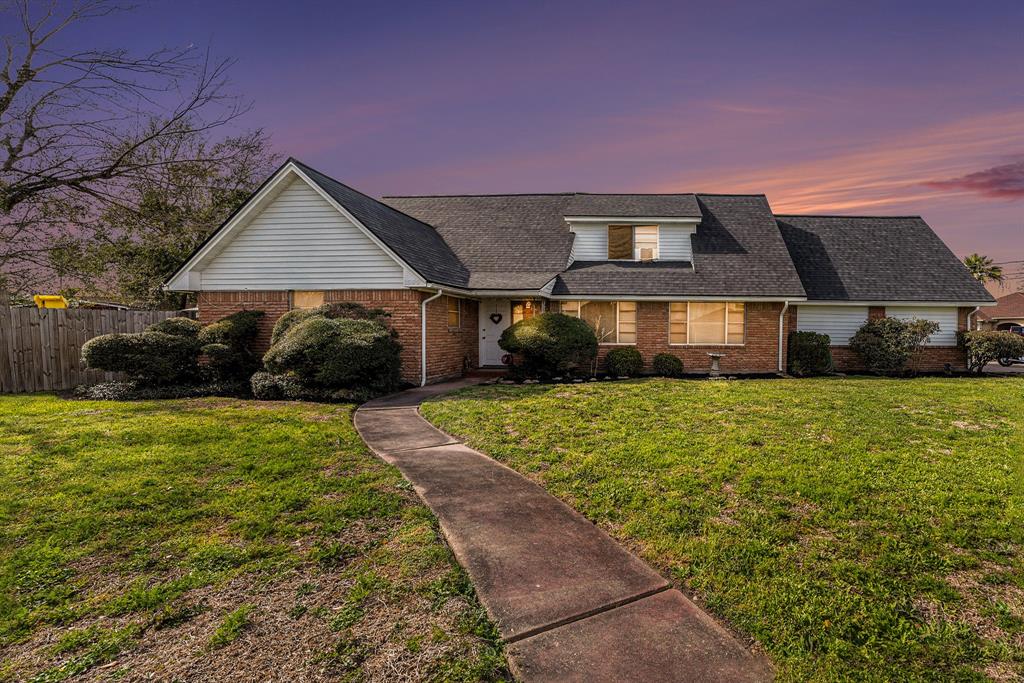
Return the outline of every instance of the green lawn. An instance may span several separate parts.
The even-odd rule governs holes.
[[[351,407],[213,399],[132,403],[72,401],[46,395],[0,397],[0,680],[59,681],[83,675],[114,679],[207,680],[276,677],[306,680],[489,680],[504,676],[504,660],[497,639],[466,578],[439,537],[435,520],[396,471],[370,455],[351,426]]]
[[[576,385],[478,387],[423,406],[423,413],[436,424],[531,477],[644,556],[696,595],[709,610],[758,642],[775,662],[782,680],[1015,680],[1024,675],[1024,378],[887,380],[868,378],[726,381],[656,380]]]

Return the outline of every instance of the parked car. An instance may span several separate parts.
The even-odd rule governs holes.
[[[1017,364],[1024,364],[1024,357],[1018,358],[1006,358],[997,360],[1000,366],[1007,367]],[[1014,334],[1024,336],[1024,326],[1015,325],[1010,327],[1008,331]]]

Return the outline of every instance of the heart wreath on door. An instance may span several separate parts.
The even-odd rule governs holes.
[[[503,317],[501,313],[492,313],[489,317],[492,322],[496,325],[502,321]]]

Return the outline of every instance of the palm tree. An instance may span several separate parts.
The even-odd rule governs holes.
[[[974,253],[964,258],[963,262],[974,278],[983,283],[987,281],[993,281],[1001,284],[1005,280],[1001,266],[995,265],[992,259],[988,257]]]

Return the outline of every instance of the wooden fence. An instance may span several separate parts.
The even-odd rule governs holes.
[[[117,379],[119,374],[83,369],[80,359],[82,345],[91,338],[104,334],[139,332],[152,323],[177,315],[172,311],[139,311],[80,309],[39,309],[28,307],[11,308],[0,305],[0,393],[69,390],[80,384],[90,384]]]

